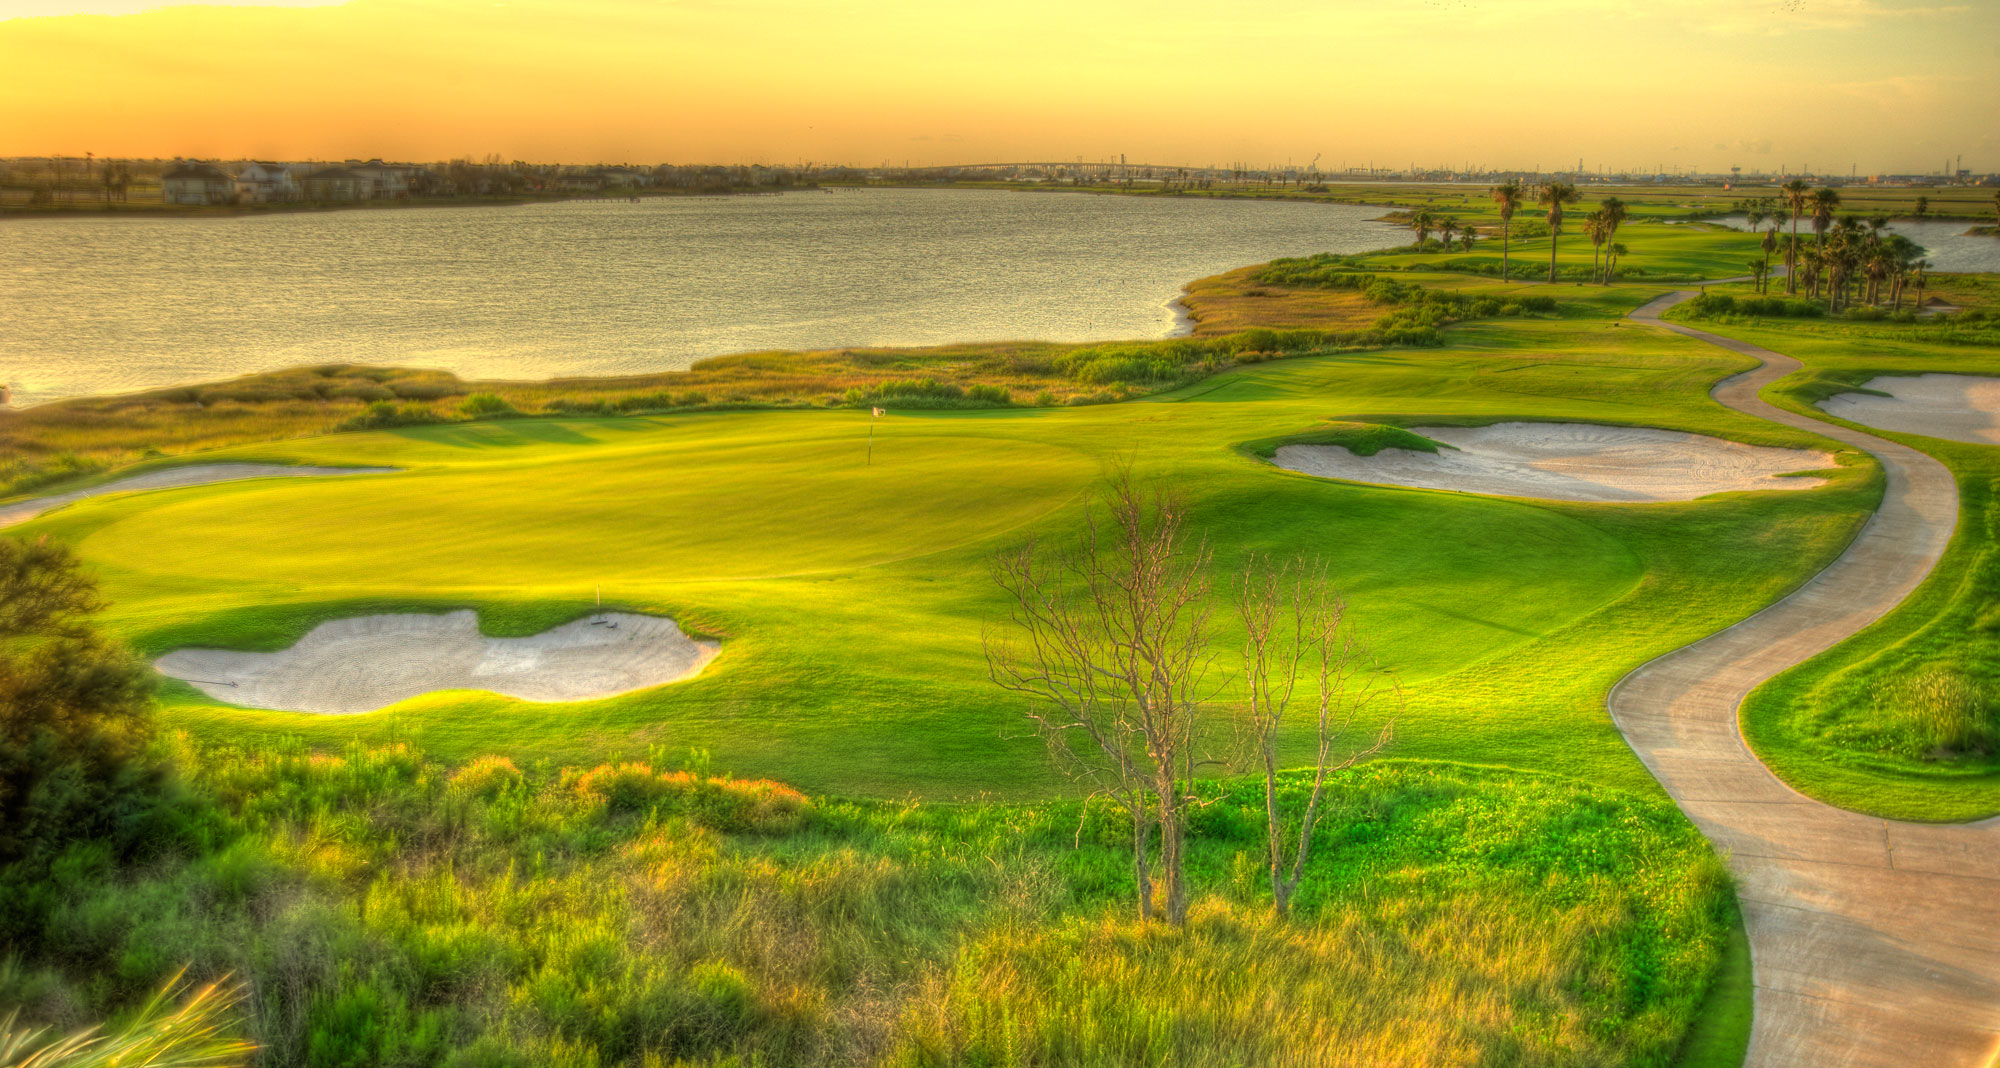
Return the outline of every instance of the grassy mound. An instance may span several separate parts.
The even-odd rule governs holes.
[[[1666,801],[1559,779],[1445,764],[1385,762],[1340,777],[1291,923],[1272,921],[1260,869],[1261,785],[1218,783],[1195,831],[1190,875],[1200,903],[1187,930],[1137,926],[1130,916],[1127,834],[1109,808],[1064,801],[1030,806],[848,802],[641,761],[561,771],[488,758],[452,770],[400,745],[325,757],[294,750],[183,752],[181,762],[206,805],[189,807],[181,840],[139,866],[120,866],[89,846],[72,850],[41,883],[6,885],[5,939],[30,962],[0,971],[0,999],[53,1022],[108,1015],[190,960],[196,978],[233,970],[256,991],[247,1028],[270,1064],[616,1065],[697,1064],[1371,1064],[1670,1064],[1723,959],[1733,912],[1721,865]]]
[[[1397,426],[1373,423],[1335,421],[1302,433],[1262,439],[1247,443],[1242,447],[1253,455],[1266,460],[1273,458],[1279,448],[1289,445],[1317,445],[1342,447],[1358,456],[1373,456],[1382,450],[1392,448],[1436,454],[1439,448],[1455,448]]]

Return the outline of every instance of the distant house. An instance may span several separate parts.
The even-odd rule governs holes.
[[[360,199],[391,199],[407,196],[410,190],[409,176],[416,168],[386,164],[378,158],[361,164],[350,160],[345,169],[354,175],[360,182]]]
[[[563,175],[557,179],[555,185],[560,190],[568,192],[600,192],[605,186],[605,180],[601,175],[593,173]]]
[[[210,164],[182,161],[162,175],[163,200],[169,204],[212,205],[228,202],[235,192],[235,182],[227,173]]]
[[[304,195],[311,200],[321,202],[343,202],[364,199],[365,180],[353,172],[344,168],[330,167],[315,171],[305,176],[300,182]]]
[[[245,167],[236,177],[234,183],[236,195],[239,201],[250,203],[278,203],[298,200],[302,194],[301,186],[288,165],[258,162]]]

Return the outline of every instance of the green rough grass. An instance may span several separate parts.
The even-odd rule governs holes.
[[[1888,817],[1932,821],[1974,820],[2000,812],[2000,753],[1937,754],[1893,707],[1896,692],[1930,667],[1949,666],[1978,679],[2000,678],[2000,546],[2000,448],[1848,425],[1924,450],[1948,466],[1957,479],[1962,506],[1957,533],[1933,574],[1906,602],[1864,633],[1777,677],[1753,693],[1744,706],[1744,733],[1763,760],[1797,789],[1832,803]],[[1926,338],[1923,324],[1766,321],[1699,324],[1703,328],[1756,343],[1802,360],[1806,369],[1767,390],[1767,398],[1794,411],[1828,419],[1812,404],[1876,376],[1935,372],[2000,376],[2000,345],[1949,343]]]
[[[1333,783],[1315,857],[1288,924],[1272,920],[1260,870],[1262,783],[1214,783],[1191,831],[1190,876],[1197,903],[1185,932],[1132,921],[1128,831],[1104,804],[958,805],[806,798],[777,787],[631,765],[559,772],[486,759],[454,771],[402,745],[330,756],[290,749],[183,751],[180,762],[214,808],[185,814],[186,834],[139,866],[114,867],[94,848],[77,849],[0,911],[12,947],[33,961],[0,970],[0,1000],[54,1023],[101,1017],[140,997],[185,961],[199,980],[231,971],[254,991],[245,1028],[267,1064],[614,1065],[712,1064],[1373,1065],[1669,1065],[1725,956],[1734,912],[1721,862],[1664,798],[1503,770],[1390,761],[1347,772]]]
[[[1451,348],[1299,358],[1237,369],[1144,402],[1083,408],[901,414],[877,424],[873,466],[865,465],[865,412],[740,412],[611,419],[507,421],[325,437],[255,446],[258,458],[399,466],[397,474],[230,484],[88,500],[25,527],[76,542],[115,602],[106,622],[149,654],[188,644],[272,649],[327,618],[385,607],[479,607],[488,630],[516,634],[569,618],[601,588],[608,603],[671,616],[724,642],[724,652],[698,680],[600,701],[547,707],[469,691],[426,695],[377,714],[330,718],[227,707],[177,685],[166,693],[167,720],[206,739],[259,744],[291,737],[321,747],[408,737],[448,761],[499,750],[524,761],[593,762],[665,745],[711,749],[721,767],[821,791],[892,796],[1025,798],[1063,790],[1013,708],[985,682],[980,631],[1003,608],[986,570],[1000,547],[1074,530],[1081,501],[1118,464],[1181,485],[1225,575],[1248,554],[1307,552],[1326,561],[1382,659],[1409,688],[1396,749],[1402,755],[1495,762],[1650,790],[1650,781],[1602,713],[1602,695],[1626,668],[1750,614],[1835,555],[1876,499],[1872,465],[1846,468],[1823,490],[1650,505],[1546,504],[1337,483],[1270,468],[1240,446],[1338,421],[1422,425],[1537,418],[1668,426],[1774,445],[1828,445],[1730,412],[1706,398],[1707,385],[1743,366],[1727,352],[1606,318],[1648,299],[1643,288],[1565,289],[1559,318],[1477,321],[1451,328]]]

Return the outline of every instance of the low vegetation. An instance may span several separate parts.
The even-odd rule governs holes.
[[[1261,1062],[1281,1047],[1299,1064],[1458,1064],[1466,1054],[1525,1064],[1668,1064],[1719,963],[1730,898],[1717,860],[1669,804],[1578,784],[1448,765],[1390,764],[1355,770],[1330,783],[1318,851],[1287,924],[1274,920],[1260,870],[1262,786],[1209,784],[1189,835],[1192,905],[1186,930],[1137,925],[1129,916],[1128,826],[1110,805],[960,806],[844,802],[635,762],[592,770],[516,769],[497,759],[450,770],[403,746],[322,756],[296,750],[179,752],[192,796],[181,835],[135,864],[94,843],[61,853],[8,916],[7,942],[21,957],[0,975],[0,999],[62,1026],[114,1013],[188,961],[197,977],[237,973],[253,992],[241,1030],[268,1064],[600,1065],[693,1063],[1070,1065]]]

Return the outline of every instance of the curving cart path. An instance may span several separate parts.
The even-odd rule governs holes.
[[[1667,294],[1632,313],[1632,318],[1755,358],[1763,365],[1720,382],[1712,393],[1722,404],[1754,416],[1827,436],[1875,455],[1888,473],[1885,500],[1844,554],[1795,592],[1737,625],[1647,663],[1620,681],[1607,700],[1612,717],[1633,749],[1693,821],[1727,858],[1737,881],[1752,953],[1756,1008],[1747,1064],[1755,1068],[1844,1068],[1850,1066],[1985,1068],[2000,1059],[2000,819],[1955,826],[1894,822],[1834,808],[1794,792],[1758,762],[1738,733],[1738,706],[1753,687],[1861,630],[1896,606],[1926,577],[1950,541],[1957,519],[1957,488],[1946,467],[1916,449],[1779,409],[1758,399],[1758,389],[1800,367],[1797,360],[1752,345],[1659,320],[1660,312],[1696,294]]]

